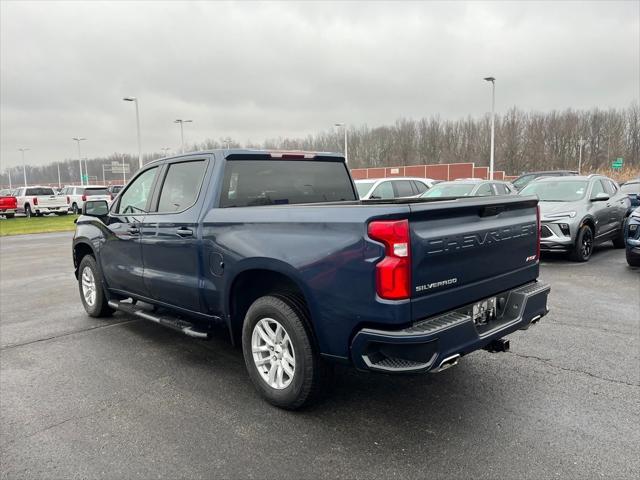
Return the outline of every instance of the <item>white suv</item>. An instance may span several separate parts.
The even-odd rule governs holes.
[[[414,197],[423,193],[437,183],[434,179],[414,177],[390,177],[392,178],[354,180],[360,199],[364,200],[369,199],[389,199]]]
[[[106,186],[71,186],[65,188],[60,195],[64,198],[66,197],[67,208],[75,214],[81,213],[85,202],[90,196],[90,200],[106,200],[109,204],[111,201],[111,196]]]

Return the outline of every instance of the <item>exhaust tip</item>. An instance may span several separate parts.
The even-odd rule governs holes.
[[[430,370],[430,373],[438,373],[443,371],[458,364],[458,361],[460,357],[460,354],[456,354],[445,358],[438,365],[435,369]]]

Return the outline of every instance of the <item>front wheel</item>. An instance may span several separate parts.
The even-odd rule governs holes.
[[[589,260],[593,252],[594,240],[593,232],[589,226],[584,225],[579,229],[574,247],[570,254],[570,259],[577,262],[585,262]]]
[[[78,282],[81,300],[86,312],[93,317],[104,317],[109,316],[115,311],[108,305],[108,301],[104,292],[102,279],[98,270],[96,261],[92,255],[85,255],[81,260],[78,272]]]
[[[636,267],[640,267],[640,255],[635,255],[631,254],[630,250],[628,248],[626,251],[626,259],[629,266]]]
[[[304,308],[294,297],[275,295],[260,297],[253,303],[246,314],[243,327],[242,344],[246,367],[253,385],[268,402],[278,407],[288,409],[297,409],[310,402],[318,396],[327,368],[322,361],[311,334],[307,315]]]

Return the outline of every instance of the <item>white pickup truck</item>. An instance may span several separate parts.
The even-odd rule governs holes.
[[[69,211],[64,197],[57,196],[51,187],[41,186],[18,187],[16,194],[18,208],[18,212],[23,213],[28,217],[35,215],[41,216],[47,213],[55,213],[59,215],[66,215]]]
[[[60,195],[66,199],[67,206],[72,213],[77,214],[82,212],[84,206],[84,202],[88,199],[93,200],[105,200],[110,204],[112,197],[106,186],[93,186],[70,186],[63,189]]]

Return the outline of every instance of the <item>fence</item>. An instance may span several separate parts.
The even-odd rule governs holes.
[[[448,164],[418,165],[390,167],[380,167],[352,169],[351,173],[354,179],[381,178],[406,176],[411,177],[431,178],[437,180],[453,180],[463,178],[475,178],[488,179],[489,175],[489,167],[476,167],[474,163],[452,163]],[[494,171],[494,179],[499,180],[514,180],[517,176],[507,176],[504,171]]]

